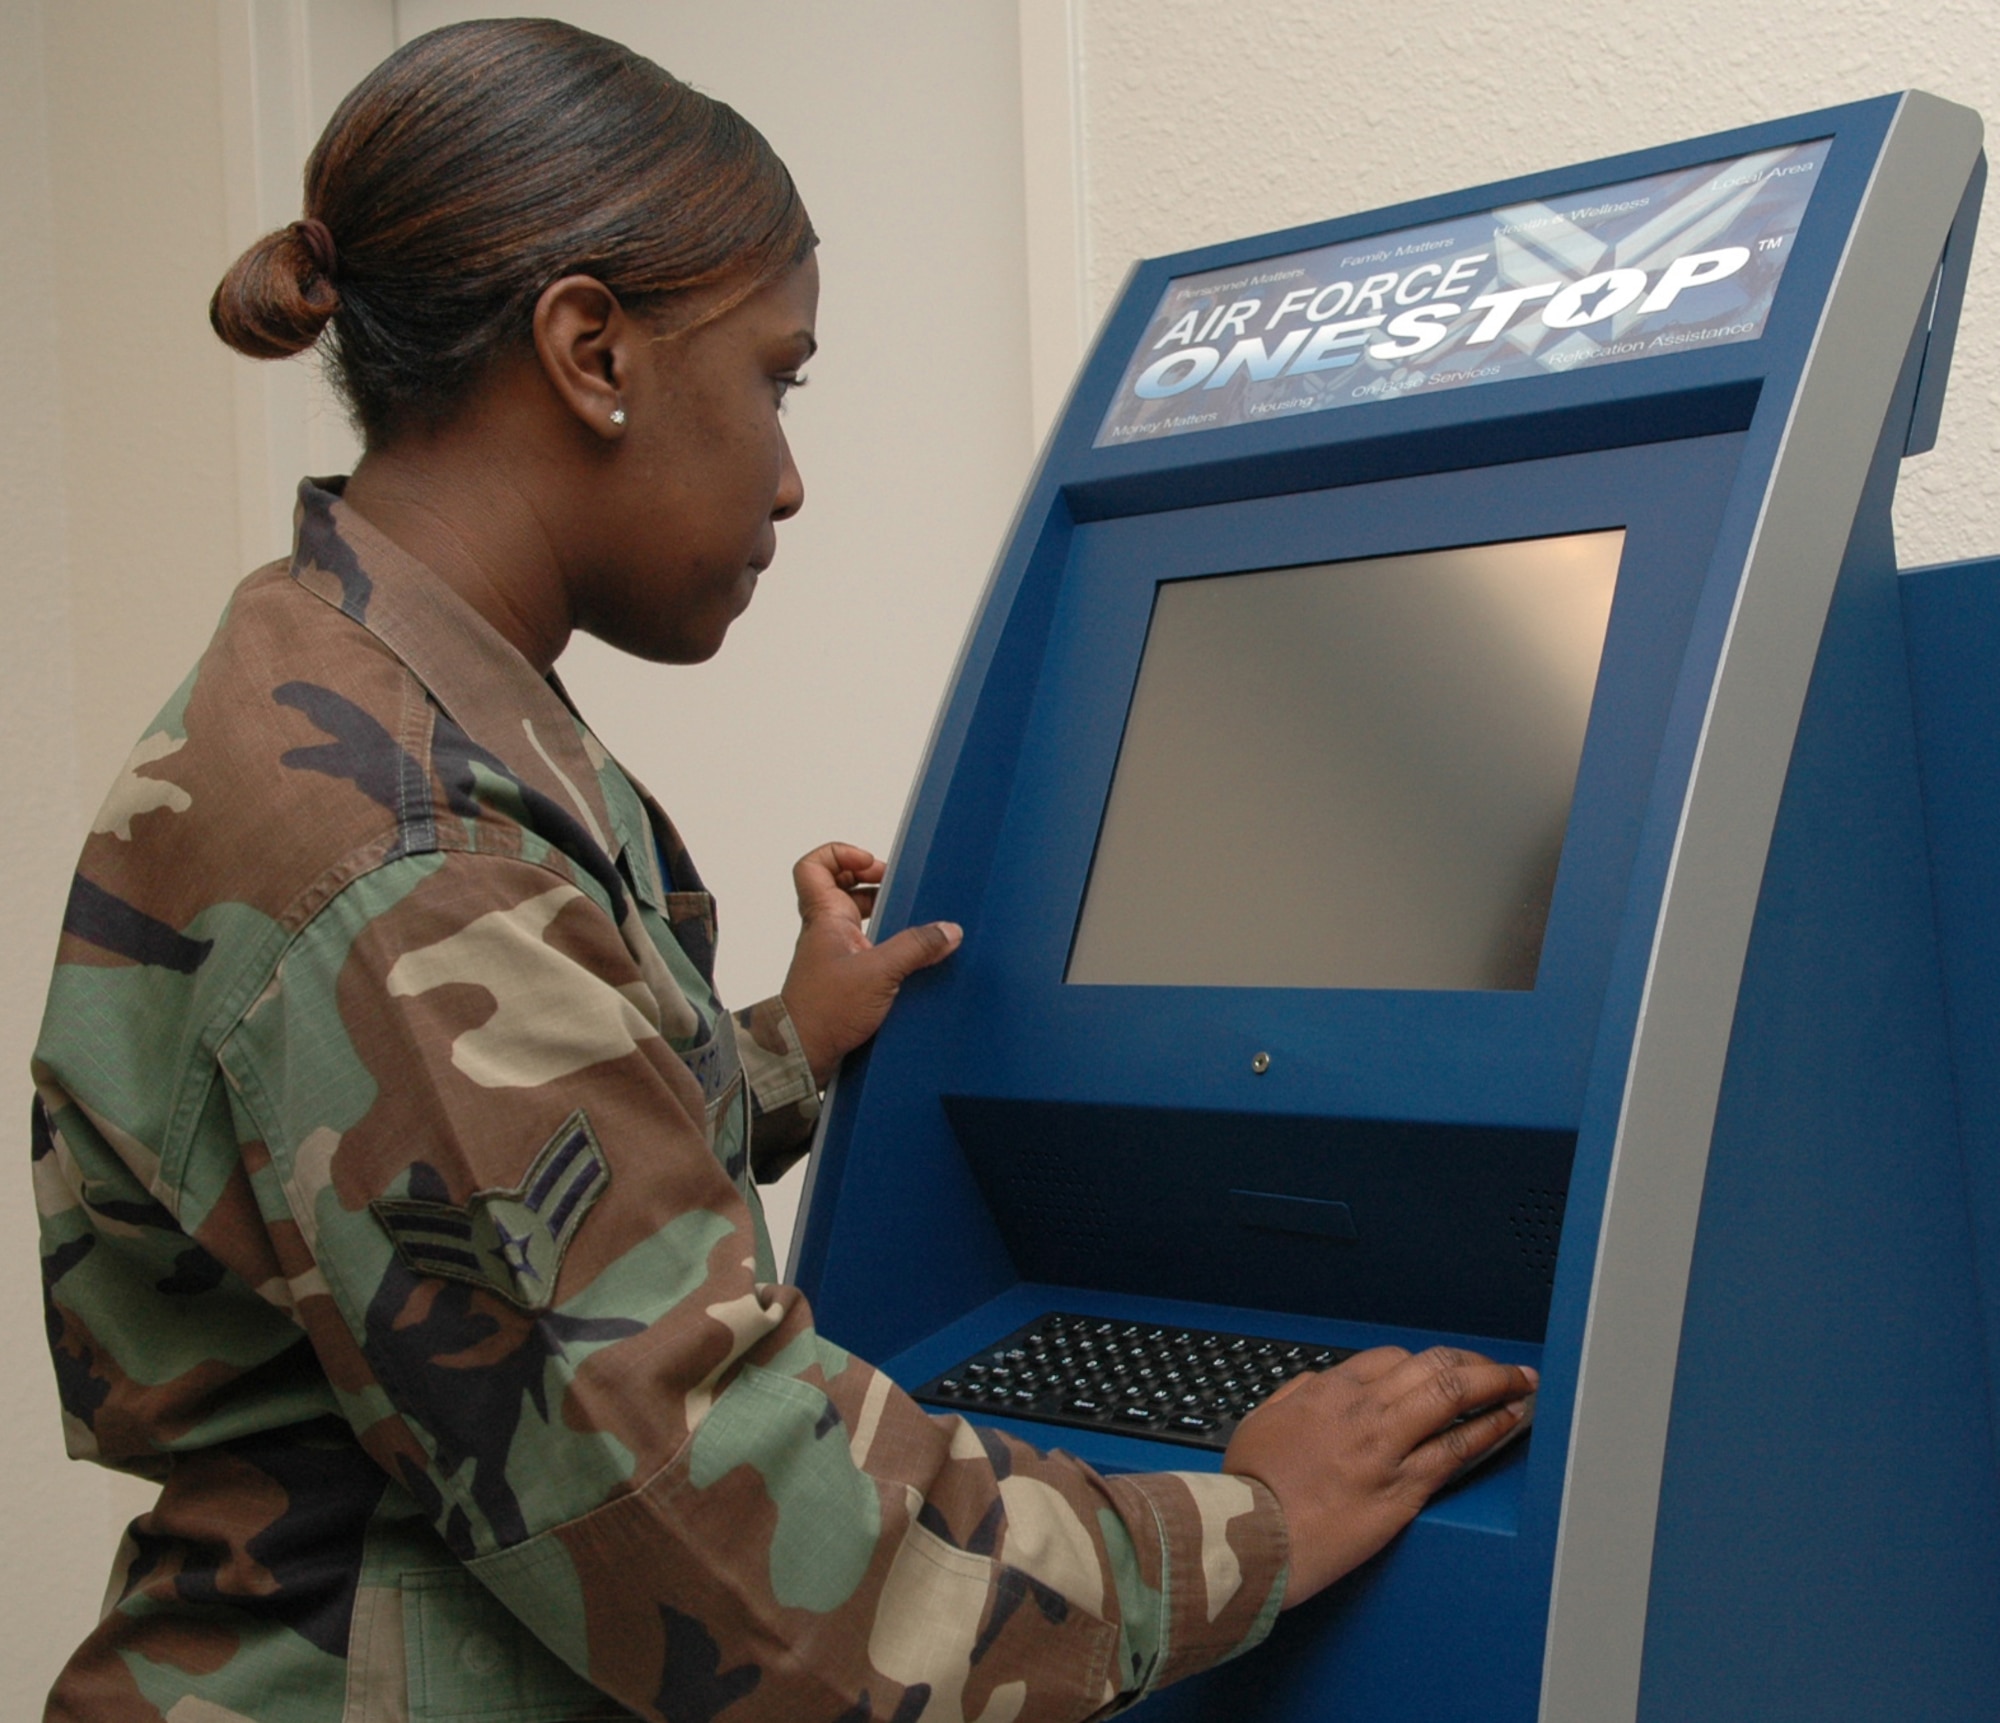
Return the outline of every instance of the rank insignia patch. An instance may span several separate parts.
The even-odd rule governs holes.
[[[381,1197],[370,1204],[406,1265],[418,1275],[449,1278],[484,1287],[526,1310],[550,1306],[563,1257],[582,1220],[609,1183],[609,1167],[584,1111],[574,1112],[538,1154],[517,1187],[476,1192],[466,1205]]]

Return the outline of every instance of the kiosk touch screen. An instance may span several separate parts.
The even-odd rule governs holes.
[[[1523,989],[1533,987],[1623,544],[1623,529],[1164,583],[1158,593],[1069,967],[1070,983],[1350,988]],[[1186,913],[1226,893],[1226,917]]]

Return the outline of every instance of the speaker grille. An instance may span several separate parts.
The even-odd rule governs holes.
[[[1099,1252],[1114,1243],[1112,1218],[1096,1184],[1083,1178],[1064,1157],[1027,1147],[1016,1152],[1006,1172],[1007,1204],[1017,1225],[1029,1236],[1061,1251]]]
[[[1559,1247],[1566,1201],[1566,1191],[1535,1189],[1523,1190],[1510,1215],[1510,1227],[1521,1265],[1540,1284],[1552,1286]]]

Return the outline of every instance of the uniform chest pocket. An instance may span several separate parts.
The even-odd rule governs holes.
[[[405,1573],[402,1587],[410,1723],[598,1723],[605,1719],[630,1723],[634,1715],[578,1676],[464,1568],[452,1568]]]

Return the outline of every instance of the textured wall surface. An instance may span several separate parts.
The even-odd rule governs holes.
[[[211,634],[224,599],[240,577],[232,360],[207,326],[206,303],[231,257],[224,222],[220,64],[214,8],[136,5],[127,0],[69,0],[45,6],[49,157],[53,202],[64,471],[78,678],[78,768],[85,811],[90,813],[147,721],[171,693]]]
[[[7,889],[0,901],[0,949],[19,984],[0,998],[0,1061],[8,1079],[5,1118],[25,1120],[25,1070],[39,1015],[39,976],[51,962],[69,866],[52,834],[73,838],[76,816],[70,719],[69,633],[59,437],[51,434],[59,373],[39,316],[30,314],[0,323],[0,509],[8,527],[7,630],[0,637],[0,712],[4,712],[9,820],[0,836]],[[14,1558],[0,1575],[0,1694],[30,1687],[36,1702],[57,1667],[51,1645],[81,1632],[109,1565],[110,1542],[91,1497],[96,1481],[63,1460],[54,1387],[40,1333],[34,1211],[18,1136],[0,1190],[0,1362],[9,1390],[0,1400],[0,1448],[19,1513],[9,1528],[9,1546],[41,1552],[32,1568]],[[53,292],[52,220],[45,141],[40,6],[0,8],[0,160],[0,299],[13,308],[48,306]],[[24,1718],[32,1714],[26,1697],[0,1700],[0,1713]]]
[[[1132,258],[1347,213],[1914,86],[1969,105],[2000,127],[2000,11],[1987,0],[1948,0],[1920,7],[1865,0],[1758,5],[1746,0],[1667,0],[1645,7],[1581,0],[1556,8],[1513,0],[1478,8],[1421,0],[1381,9],[1337,0],[1081,0],[1089,290],[1094,315],[1110,300]],[[2000,219],[1988,208],[1937,451],[1907,463],[1897,516],[1905,565],[2000,551],[2000,261]]]

